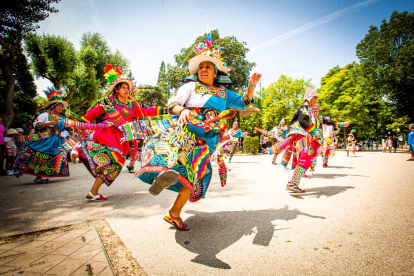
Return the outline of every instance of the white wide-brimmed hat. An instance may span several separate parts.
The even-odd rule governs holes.
[[[218,70],[228,76],[228,69],[225,62],[223,62],[223,58],[221,56],[224,50],[224,47],[220,46],[220,42],[213,40],[210,32],[208,32],[206,36],[206,40],[196,45],[193,49],[196,55],[196,56],[190,59],[188,67],[189,69],[190,75],[196,74],[198,70],[199,64],[205,61],[210,61],[208,62],[214,63]]]
[[[114,89],[117,84],[121,83],[125,83],[129,86],[129,91],[132,91],[134,87],[132,81],[126,78],[123,78],[119,67],[113,67],[112,64],[107,64],[108,65],[104,68],[105,76],[106,79],[109,84],[109,88],[108,91],[109,93],[113,92]]]
[[[208,61],[215,64],[218,70],[223,73],[227,75],[228,75],[227,68],[222,61],[219,60],[213,56],[207,55],[198,55],[190,59],[188,67],[191,75],[196,74],[198,70],[200,63],[205,62],[203,61]]]

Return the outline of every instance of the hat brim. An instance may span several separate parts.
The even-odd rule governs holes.
[[[69,107],[69,104],[65,101],[61,100],[63,101],[57,100],[53,100],[51,101],[50,101],[44,104],[43,107],[44,108],[48,108],[52,105],[58,103],[62,103],[64,107],[65,108]]]
[[[190,74],[192,75],[197,73],[199,66],[199,64],[205,61],[208,61],[215,64],[218,70],[223,73],[227,75],[228,75],[227,69],[228,68],[223,65],[224,63],[221,61],[211,56],[203,55],[199,55],[190,59],[188,67],[189,69]]]
[[[110,84],[109,91],[109,92],[113,92],[116,85],[120,83],[127,83],[127,84],[129,87],[129,91],[132,91],[134,86],[133,87],[133,82],[131,80],[124,78],[119,78],[115,80]]]

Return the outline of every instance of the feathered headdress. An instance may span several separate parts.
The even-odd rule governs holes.
[[[198,55],[212,56],[213,57],[223,62],[223,58],[221,56],[224,50],[224,47],[220,46],[220,42],[219,41],[215,42],[214,41],[210,32],[206,35],[206,40],[205,40],[194,47],[194,52]],[[226,63],[224,61],[223,66],[226,66]]]
[[[120,67],[113,67],[112,64],[107,64],[107,65],[104,69],[104,75],[108,83],[109,84],[110,84],[118,78],[121,78],[122,76],[122,72],[120,71]]]
[[[133,85],[132,81],[126,78],[123,78],[122,71],[121,73],[120,67],[113,67],[112,64],[107,64],[107,65],[104,69],[104,75],[107,81],[110,86],[107,93],[111,93],[116,85],[120,83],[126,83],[129,87],[129,91],[133,91]]]
[[[224,83],[230,83],[232,82],[228,79],[228,75],[231,69],[226,67],[228,65],[224,61],[222,55],[224,51],[224,47],[220,46],[220,41],[214,41],[212,38],[211,32],[208,31],[207,35],[205,40],[195,45],[193,49],[196,56],[192,58],[189,62],[189,69],[190,75],[196,74],[198,70],[199,64],[205,61],[211,62],[215,67],[216,73],[220,79],[217,81]],[[217,73],[221,72],[221,74]]]
[[[45,89],[44,92],[49,101],[39,108],[40,109],[48,108],[49,107],[53,105],[58,103],[62,103],[65,109],[66,108],[69,106],[67,102],[63,100],[63,92],[62,90],[58,90],[54,88],[50,87],[49,87]]]

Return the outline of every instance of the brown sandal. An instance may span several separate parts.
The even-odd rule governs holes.
[[[164,219],[167,222],[171,224],[178,230],[182,231],[186,231],[190,230],[180,217],[173,217],[171,213],[171,211],[169,211],[169,216],[165,216]],[[178,225],[174,220],[178,220],[180,221]]]

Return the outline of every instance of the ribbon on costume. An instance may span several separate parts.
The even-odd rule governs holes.
[[[124,137],[121,138],[121,142],[129,141],[134,140],[139,140],[149,138],[158,133],[162,131],[166,128],[176,126],[178,125],[178,118],[172,119],[166,119],[153,121],[143,120],[139,120],[124,124],[118,127],[119,130],[122,131]]]
[[[255,130],[259,132],[265,136],[272,138],[276,138],[271,131],[269,131],[256,127],[254,127]]]
[[[66,118],[61,118],[60,120],[60,124],[65,125],[63,126],[67,127],[84,130],[99,130],[108,127],[110,124],[107,122],[103,122],[98,124],[88,123],[83,122]]]
[[[66,153],[71,151],[77,144],[82,142],[86,140],[86,138],[94,131],[90,130],[81,130],[76,133],[78,135],[72,137],[64,143],[63,142],[62,146],[55,150],[58,151],[62,151]]]
[[[225,165],[224,159],[220,154],[217,159],[217,163],[219,167],[219,173],[221,185],[223,188],[226,184],[227,176],[227,169]]]
[[[28,142],[31,141],[35,141],[49,138],[53,136],[53,132],[50,130],[47,131],[42,133],[37,134],[25,135],[15,137],[16,141],[22,143]]]

